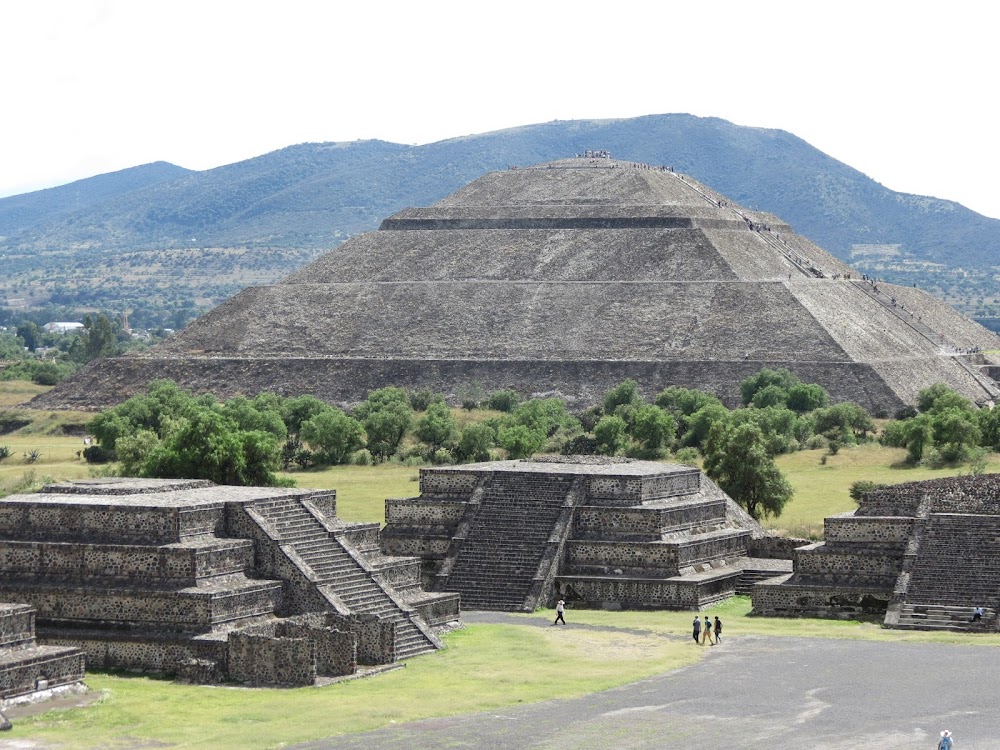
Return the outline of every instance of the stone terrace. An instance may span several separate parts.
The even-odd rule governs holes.
[[[84,655],[81,649],[37,644],[35,632],[35,610],[28,605],[0,603],[0,708],[9,703],[35,699],[54,689],[64,689],[68,687],[81,687],[84,674]]]
[[[458,618],[458,596],[425,594],[420,588],[418,561],[386,557],[378,551],[378,524],[347,524],[336,520],[335,492],[216,486],[204,481],[105,479],[45,487],[42,493],[0,498],[0,600],[29,602],[38,612],[39,636],[44,643],[83,648],[91,665],[172,672],[194,680],[265,678],[270,675],[307,684],[323,676],[315,671],[319,653],[327,676],[352,673],[357,664],[388,664],[441,646],[431,628]],[[294,667],[284,664],[292,653],[306,661]],[[321,620],[285,620],[319,613]],[[233,641],[235,632],[247,636]]]
[[[596,457],[556,458],[495,462],[421,470],[421,497],[386,500],[386,526],[381,537],[384,552],[421,556],[427,583],[439,589],[459,591],[467,608],[529,611],[561,597],[579,606],[700,609],[733,594],[743,578],[781,574],[781,561],[751,559],[751,550],[767,546],[764,531],[696,468]]]
[[[868,493],[855,513],[826,518],[826,541],[797,549],[793,576],[756,585],[753,594],[754,612],[765,615],[853,617],[862,615],[882,617],[887,627],[915,629],[944,629],[997,628],[996,614],[1000,607],[1000,474],[942,479],[896,485]],[[983,623],[970,623],[972,611],[975,606],[982,606],[987,611]]]

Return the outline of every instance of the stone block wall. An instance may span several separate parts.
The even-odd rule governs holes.
[[[897,547],[905,545],[913,531],[915,519],[911,517],[892,517],[858,516],[851,514],[826,517],[824,524],[825,529],[824,538],[829,545],[853,543],[867,545],[882,545]]]
[[[35,611],[30,605],[12,604],[0,604],[0,652],[6,649],[25,647],[33,645],[35,636]]]
[[[253,567],[253,544],[245,540],[216,540],[206,538],[202,544],[181,544],[156,547],[135,545],[71,544],[51,542],[24,542],[0,540],[0,569],[9,575],[28,578],[37,576],[64,577],[68,580],[99,578],[105,581],[157,582],[164,585],[193,586],[199,579],[243,572]]]
[[[230,635],[227,646],[229,675],[234,679],[250,684],[297,686],[314,684],[317,675],[315,648],[311,640],[305,637],[293,637],[271,633],[238,632]]]
[[[11,540],[79,541],[85,539],[92,543],[110,543],[148,545],[171,544],[188,537],[221,532],[223,516],[221,503],[217,507],[187,509],[174,507],[164,507],[109,505],[60,504],[49,502],[23,502],[0,505],[0,528],[4,528],[4,536]]]

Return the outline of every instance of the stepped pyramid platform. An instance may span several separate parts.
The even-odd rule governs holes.
[[[40,642],[82,648],[90,665],[171,672],[199,681],[227,678],[256,683],[309,684],[320,678],[353,673],[357,664],[387,664],[441,647],[433,627],[458,619],[458,596],[426,593],[420,587],[419,560],[386,557],[379,550],[379,525],[343,523],[336,518],[335,492],[222,486],[199,480],[102,479],[47,486],[40,493],[0,498],[0,601],[28,602],[36,610]]]
[[[754,552],[776,558],[791,548],[770,536],[697,468],[593,456],[571,456],[492,462],[420,470],[420,497],[387,500],[381,549],[388,554],[420,556],[427,588],[460,593],[465,609],[529,611],[562,598],[583,607],[699,609],[732,595],[743,580],[772,577],[789,571],[788,560],[752,558]]]
[[[84,653],[77,648],[37,644],[35,630],[35,610],[29,605],[0,603],[0,709],[10,703],[30,701],[63,689],[81,689],[84,676]]]
[[[794,572],[785,578],[759,583],[753,590],[754,613],[772,616],[813,616],[838,618],[877,617],[888,627],[906,629],[995,630],[1000,609],[1000,474],[921,481],[880,488],[865,495],[857,511],[825,519],[825,542],[807,545],[795,550]],[[971,622],[973,608],[984,607],[985,615],[980,622]]]
[[[430,387],[457,402],[460,389],[478,381],[487,391],[511,387],[524,394],[559,394],[576,407],[591,406],[620,381],[633,377],[649,396],[672,384],[711,390],[732,407],[739,402],[738,382],[765,367],[785,367],[828,390],[835,401],[854,400],[870,411],[890,413],[933,383],[944,382],[977,402],[993,401],[1000,391],[988,375],[997,364],[985,355],[958,351],[1000,349],[1000,338],[919,290],[872,283],[773,216],[742,207],[693,179],[669,170],[607,159],[576,158],[488,174],[428,208],[408,208],[384,220],[379,230],[359,235],[273,286],[248,288],[150,351],[94,363],[33,402],[38,408],[103,408],[144,390],[150,381],[169,377],[189,389],[225,396],[271,392],[287,395],[312,394],[331,403],[355,403],[379,386]]]

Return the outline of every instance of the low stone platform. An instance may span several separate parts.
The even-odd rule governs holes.
[[[693,467],[593,456],[572,456],[493,462],[421,470],[420,497],[387,500],[382,545],[384,553],[420,556],[427,588],[459,592],[465,609],[529,611],[561,597],[582,607],[700,609],[733,595],[746,577],[779,575],[791,569],[789,561],[750,562],[757,542],[767,538],[766,532],[704,475]]]
[[[45,645],[79,648],[95,666],[172,672],[192,681],[231,679],[258,684],[307,684],[352,673],[359,664],[388,664],[441,647],[433,628],[459,619],[457,595],[427,593],[420,586],[420,561],[381,554],[378,524],[350,524],[337,520],[335,491],[218,486],[202,481],[109,478],[47,486],[41,493],[0,498],[0,600],[29,602],[38,616],[38,636]]]
[[[807,616],[841,618],[876,618],[888,627],[904,629],[981,631],[998,629],[996,612],[1000,610],[1000,475],[992,474],[905,483],[868,492],[856,511],[825,519],[825,542],[805,545],[795,551],[794,572],[786,577],[756,584],[753,591],[754,613],[769,616]],[[979,621],[972,622],[973,608],[983,607],[986,615]]]
[[[44,695],[49,691],[67,686],[81,686],[84,675],[84,654],[80,649],[37,644],[35,633],[35,611],[30,605],[0,603],[0,709],[10,702],[20,702]]]

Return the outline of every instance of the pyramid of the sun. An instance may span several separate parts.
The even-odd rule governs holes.
[[[711,389],[732,405],[738,398],[738,381],[764,367],[787,367],[804,380],[823,384],[836,400],[854,400],[869,408],[891,410],[914,399],[917,390],[942,380],[978,402],[993,399],[997,387],[980,370],[989,364],[978,354],[955,354],[968,349],[1000,349],[1000,339],[928,295],[912,288],[872,284],[773,216],[744,209],[692,179],[669,170],[604,159],[574,159],[487,174],[429,208],[406,209],[385,220],[379,230],[359,235],[276,285],[246,289],[150,352],[95,364],[44,398],[44,404],[94,408],[122,400],[155,379],[169,377],[190,388],[225,396],[269,391],[290,395],[309,393],[340,404],[361,400],[370,389],[390,385],[431,388],[453,396],[474,382],[486,390],[512,387],[525,394],[558,394],[580,407],[598,401],[605,390],[626,378],[635,378],[649,395],[671,384]]]

